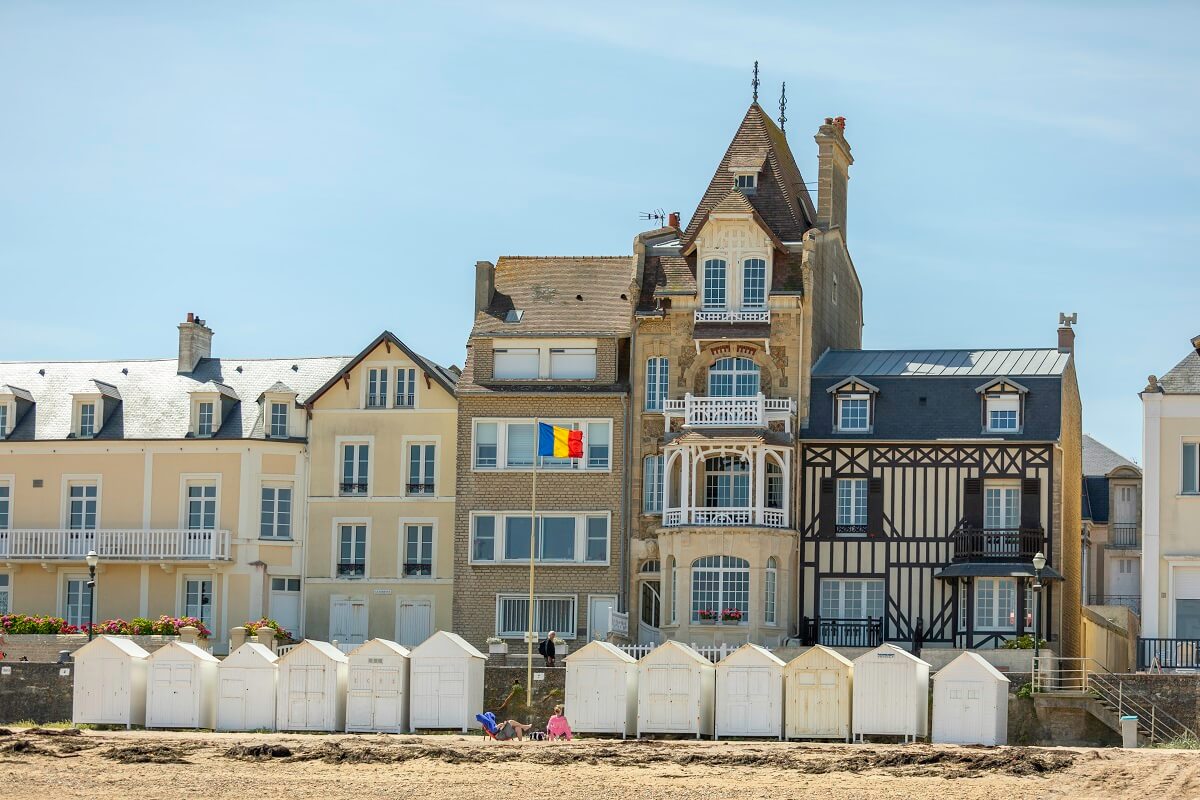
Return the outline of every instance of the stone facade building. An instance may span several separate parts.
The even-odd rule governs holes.
[[[1141,588],[1141,545],[1142,471],[1136,464],[1086,434],[1083,438],[1083,580],[1082,595],[1089,605],[1119,605],[1132,609],[1134,614],[1140,614]]]

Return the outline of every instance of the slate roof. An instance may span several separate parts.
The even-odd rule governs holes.
[[[1063,375],[1071,355],[1052,348],[1030,349],[930,350],[827,350],[813,367],[813,377],[838,375],[879,376],[1037,376]]]
[[[1099,523],[1105,523],[1109,521],[1109,501],[1110,497],[1108,479],[1102,476],[1091,476],[1085,475],[1083,479],[1084,487],[1084,509],[1083,518],[1092,520]]]
[[[26,389],[35,405],[21,416],[8,440],[17,441],[69,439],[73,412],[73,392],[96,381],[111,388],[121,400],[96,435],[97,440],[145,440],[189,438],[192,391],[220,391],[228,397],[240,398],[213,438],[218,440],[262,437],[261,407],[254,400],[279,381],[295,389],[301,397],[315,390],[350,359],[345,356],[311,358],[247,359],[202,358],[192,374],[177,375],[177,359],[58,362],[0,362],[0,383],[10,383]]]
[[[772,233],[784,242],[799,242],[804,232],[814,227],[816,215],[812,200],[783,133],[758,104],[754,102],[748,110],[692,217],[684,234],[684,246],[689,246],[698,234],[707,216],[735,187],[735,175],[730,166],[754,169],[752,165],[761,164],[756,191],[746,198]]]
[[[1165,394],[1200,394],[1200,353],[1193,350],[1173,368],[1159,379],[1159,385]]]
[[[627,335],[631,328],[634,303],[634,259],[630,256],[570,257],[542,257],[508,256],[499,258],[495,267],[495,292],[489,308],[476,314],[471,336],[574,336],[607,337]],[[508,312],[518,309],[523,313],[519,322],[505,322]]]
[[[1119,467],[1129,467],[1141,471],[1135,463],[1109,448],[1089,435],[1083,434],[1083,474],[1087,476],[1105,476],[1113,470]]]

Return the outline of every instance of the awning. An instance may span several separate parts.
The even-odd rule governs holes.
[[[1033,565],[1028,562],[972,562],[950,564],[934,576],[940,579],[968,578],[979,577],[1035,577]],[[1041,573],[1042,580],[1064,580],[1062,574],[1050,566],[1046,566]]]

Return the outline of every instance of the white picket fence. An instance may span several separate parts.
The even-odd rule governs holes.
[[[738,645],[723,644],[719,645],[702,645],[693,643],[689,645],[700,654],[714,663],[718,662],[731,653],[738,649]],[[618,645],[620,649],[635,658],[639,659],[646,655],[657,646],[652,644],[629,644],[625,645]]]

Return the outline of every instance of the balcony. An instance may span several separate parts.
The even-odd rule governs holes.
[[[341,495],[346,496],[367,495],[368,485],[366,482],[342,482],[339,486]]]
[[[769,422],[780,421],[785,422],[785,429],[790,430],[791,421],[796,409],[795,401],[790,398],[767,399],[762,393],[744,397],[698,397],[688,393],[681,399],[664,399],[663,413],[668,422],[672,417],[683,417],[685,427],[743,428],[747,427],[766,428]]]
[[[150,530],[101,529],[92,530],[46,529],[0,530],[0,561],[56,561],[83,562],[87,552],[94,549],[103,561],[231,561],[231,533],[227,530],[156,529]]]
[[[430,577],[432,574],[431,563],[425,562],[404,562],[404,575],[407,577]]]
[[[1034,555],[1045,548],[1044,531],[1040,528],[1018,528],[996,529],[960,528],[951,535],[954,547],[953,562],[998,562],[1031,561]]]
[[[361,578],[365,576],[365,564],[360,562],[341,562],[336,565],[336,573],[338,577],[347,578]]]
[[[1139,550],[1141,546],[1139,527],[1137,523],[1111,523],[1109,540],[1104,547],[1111,549],[1130,549]]]
[[[435,487],[431,480],[427,482],[416,482],[406,484],[406,490],[408,495],[429,495],[431,496],[435,494]]]
[[[742,527],[757,526],[775,528],[788,528],[786,511],[774,508],[736,507],[695,507],[687,509],[667,509],[663,515],[663,527],[697,526],[702,527]]]
[[[701,309],[694,312],[694,323],[722,322],[731,323],[770,323],[770,313],[769,309],[746,310]]]
[[[834,647],[879,647],[883,641],[883,621],[881,617],[857,619],[815,618],[804,617],[801,621],[800,636],[803,644],[811,646],[817,644]]]

